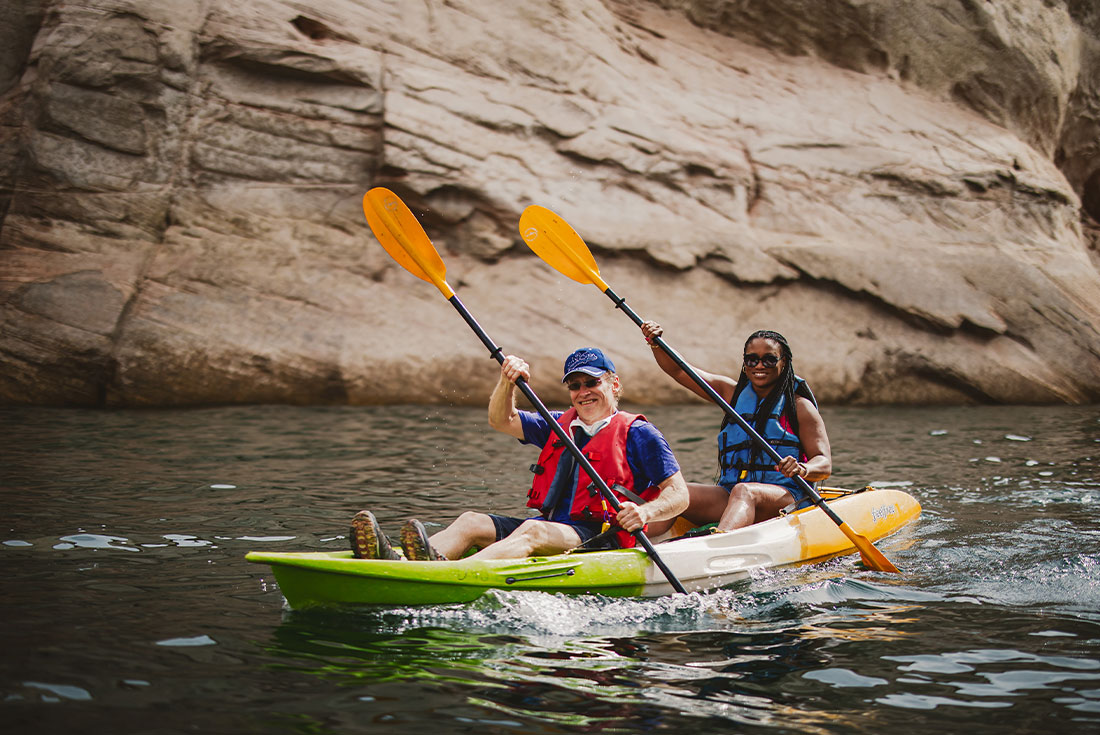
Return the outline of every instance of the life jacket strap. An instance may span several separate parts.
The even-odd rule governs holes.
[[[613,491],[625,497],[632,502],[639,505],[645,504],[647,502],[640,496],[629,489],[619,484],[615,484],[612,488]]]

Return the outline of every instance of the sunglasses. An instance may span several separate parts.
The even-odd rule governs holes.
[[[768,354],[761,356],[749,353],[744,355],[743,360],[746,367],[752,368],[762,363],[765,368],[773,368],[777,366],[781,358],[773,354]]]
[[[566,386],[569,390],[574,392],[579,390],[583,387],[590,389],[592,389],[598,386],[602,383],[602,378],[591,378],[569,382]]]

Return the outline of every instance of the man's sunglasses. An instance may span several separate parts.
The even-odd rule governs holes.
[[[591,378],[569,382],[567,385],[568,390],[575,392],[580,390],[582,386],[589,389],[592,389],[598,386],[602,383],[602,378]]]
[[[767,368],[773,368],[777,366],[781,358],[773,354],[768,354],[761,356],[754,354],[745,354],[743,360],[746,367],[752,368],[762,363]]]

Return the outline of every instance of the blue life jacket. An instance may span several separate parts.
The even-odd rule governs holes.
[[[775,463],[762,448],[753,449],[753,441],[738,423],[728,420],[718,433],[719,457],[719,473],[718,484],[728,488],[740,482],[757,482],[777,485],[793,490],[798,490],[796,481],[775,470]],[[792,456],[802,462],[806,457],[798,437],[783,413],[786,403],[786,395],[780,395],[761,435],[776,451],[780,456]],[[757,411],[762,400],[750,384],[746,384],[733,403],[733,407],[746,421],[749,425],[755,427]],[[805,395],[817,405],[804,380],[795,376],[796,394]]]

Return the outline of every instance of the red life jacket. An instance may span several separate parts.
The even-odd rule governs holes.
[[[609,424],[592,436],[581,451],[589,461],[598,475],[613,489],[619,485],[633,492],[646,501],[652,500],[661,492],[657,485],[644,488],[640,493],[634,486],[634,479],[626,458],[626,439],[629,428],[635,421],[644,420],[644,416],[620,411],[612,416]],[[598,522],[611,520],[615,513],[583,468],[578,467],[576,488],[572,488],[572,501],[568,510],[571,520]],[[560,461],[569,450],[553,432],[544,446],[534,469],[535,475],[526,506],[539,509],[547,498]],[[560,426],[571,436],[570,424],[577,416],[575,408],[570,408],[557,420]],[[628,548],[634,546],[635,538],[627,533],[621,531],[618,535],[621,546]],[[614,492],[619,501],[627,500],[626,496]]]

